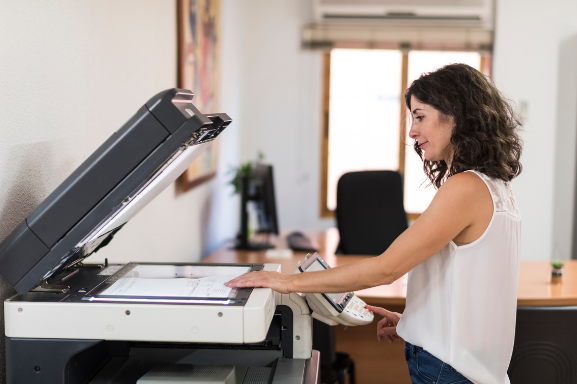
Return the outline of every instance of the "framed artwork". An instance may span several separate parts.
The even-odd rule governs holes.
[[[177,0],[178,36],[178,87],[194,91],[193,104],[203,113],[218,113],[218,93],[219,43],[221,4],[221,0]],[[184,192],[213,178],[216,174],[218,148],[216,140],[193,163],[182,175],[179,180]]]

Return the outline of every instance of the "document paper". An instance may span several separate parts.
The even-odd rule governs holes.
[[[130,277],[120,279],[104,291],[99,294],[99,296],[164,297],[183,297],[206,298],[227,298],[232,289],[223,284],[247,272],[251,268],[237,268],[241,271],[232,274],[220,275],[198,278],[138,278]]]

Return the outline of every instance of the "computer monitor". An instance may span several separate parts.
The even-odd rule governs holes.
[[[274,246],[267,241],[263,243],[259,243],[249,242],[248,224],[249,220],[248,209],[249,202],[253,202],[253,205],[257,214],[258,224],[257,233],[278,234],[278,225],[273,175],[273,169],[271,165],[257,163],[252,165],[252,173],[251,177],[241,177],[239,181],[240,185],[241,205],[240,231],[237,238],[236,249],[263,249],[274,248]]]

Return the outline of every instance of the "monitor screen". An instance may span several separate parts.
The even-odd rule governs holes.
[[[259,232],[262,232],[278,234],[278,228],[276,204],[274,185],[273,172],[272,166],[258,163],[254,165],[254,171],[253,178],[251,182],[250,200],[252,200],[258,217]]]
[[[250,222],[248,206],[254,208],[258,222],[258,228],[256,232],[268,234],[279,234],[276,205],[274,184],[272,166],[259,163],[251,164],[250,173],[240,176],[237,175],[240,194],[240,229],[237,239],[236,249],[256,249],[254,250],[274,248],[275,246],[269,242],[267,237],[265,242],[257,242],[249,241],[249,220]]]

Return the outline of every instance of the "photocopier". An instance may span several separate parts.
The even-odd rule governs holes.
[[[174,88],[156,94],[47,197],[0,245],[0,273],[18,293],[4,302],[7,383],[71,384],[132,383],[146,384],[161,383],[291,384],[319,382],[319,353],[312,350],[312,319],[316,318],[328,324],[362,325],[372,322],[373,316],[353,293],[329,294],[280,294],[267,288],[228,288],[223,283],[244,273],[258,270],[281,271],[278,264],[143,263],[113,264],[85,264],[84,259],[110,243],[117,232],[140,210],[178,177],[232,122],[225,113],[203,114],[194,105],[192,91]],[[314,254],[297,266],[295,274],[330,268],[319,254]]]

